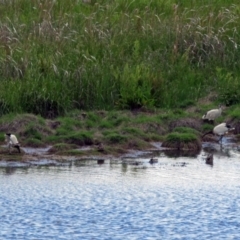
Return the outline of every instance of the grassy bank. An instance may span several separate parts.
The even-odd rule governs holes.
[[[31,1],[18,0],[16,1],[2,1],[0,7],[1,20],[0,25],[0,116],[11,112],[20,113],[30,113],[39,114],[44,117],[53,118],[75,109],[86,110],[104,110],[135,109],[141,107],[154,108],[168,108],[185,107],[195,103],[202,97],[212,92],[216,93],[215,101],[220,101],[224,104],[231,105],[240,103],[239,68],[240,63],[239,54],[240,25],[239,16],[240,8],[238,0],[199,1],[195,0],[186,1],[168,0],[137,1],[121,0],[115,1],[93,0],[89,3],[84,3],[80,0],[66,1],[35,0]]]
[[[16,134],[20,142],[22,147],[32,147],[36,148],[41,147],[51,146],[49,153],[68,155],[86,155],[90,154],[99,155],[104,155],[108,154],[119,155],[126,153],[130,149],[141,150],[154,148],[152,142],[162,142],[166,141],[166,147],[173,144],[185,144],[183,148],[196,149],[197,150],[201,149],[201,135],[213,129],[213,124],[204,123],[201,118],[204,113],[211,105],[201,105],[187,109],[187,111],[179,109],[171,110],[160,110],[130,111],[126,110],[118,111],[86,111],[76,110],[69,112],[68,116],[62,117],[58,117],[53,120],[43,118],[43,117],[31,114],[6,114],[0,118],[0,145],[4,144],[4,133],[9,132]],[[240,134],[240,128],[239,121],[240,117],[238,107],[233,107],[225,108],[222,116],[214,122],[217,124],[226,121],[232,124],[232,126],[238,126],[236,134]],[[8,149],[0,147],[0,153],[6,154]],[[79,149],[82,147],[90,147],[91,151],[83,151]]]

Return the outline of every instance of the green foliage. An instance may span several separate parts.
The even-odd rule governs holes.
[[[0,133],[0,142],[4,142],[5,138],[5,133]]]
[[[237,108],[230,112],[229,115],[230,117],[234,119],[238,119],[239,121],[240,117],[240,112],[238,106]]]
[[[166,141],[171,142],[181,142],[188,143],[198,139],[196,135],[192,133],[187,133],[171,132],[173,133],[169,133],[166,138]]]
[[[127,64],[126,64],[120,77],[120,94],[119,107],[125,109],[123,108],[132,109],[136,109],[144,106],[148,107],[152,107],[154,104],[154,100],[151,94],[152,87],[150,81],[151,77],[149,69],[145,66],[143,65],[131,66],[131,67]],[[135,58],[137,54],[136,52],[136,48],[133,54]]]
[[[37,129],[35,124],[34,123],[30,123],[25,129],[24,133],[25,137],[28,137],[33,139],[42,140],[42,136],[41,132]]]
[[[161,114],[160,114],[156,117],[162,121],[166,121],[175,120],[180,118],[186,116],[186,112],[180,109],[172,109],[174,110],[169,110],[165,111]]]
[[[56,143],[58,144],[54,144],[50,150],[50,152],[64,152],[68,150],[70,150],[76,147],[76,146],[72,144],[60,143]]]
[[[202,126],[203,132],[207,132],[213,130],[213,125],[209,124],[205,124]]]
[[[0,123],[3,124],[4,124],[14,121],[15,117],[16,119],[16,114],[14,113],[8,113],[10,114],[6,114],[2,116],[1,115]]]
[[[95,123],[98,122],[99,122],[100,118],[96,113],[92,112],[88,112],[87,115],[87,119]]]
[[[180,108],[186,108],[190,106],[193,106],[194,105],[194,101],[191,99],[185,99],[187,100],[183,100],[179,105]]]
[[[112,122],[106,121],[107,120],[102,120],[99,124],[99,126],[97,126],[101,129],[105,129],[103,128],[109,129],[113,127],[113,126]]]
[[[134,120],[133,118],[133,122],[135,122],[137,124],[144,124],[149,123],[147,124],[154,123],[160,123],[162,122],[162,118],[161,120],[158,115],[155,116],[154,114],[153,116],[144,114],[139,114],[138,117],[137,116]]]
[[[54,118],[76,109],[93,110],[99,109],[110,110],[115,108],[122,109],[148,108],[157,107],[161,108],[184,107],[192,105],[200,98],[212,91],[216,92],[222,101],[228,105],[239,103],[239,67],[240,40],[239,35],[240,29],[238,0],[228,1],[224,0],[204,1],[147,0],[91,1],[91,4],[85,4],[81,1],[45,1],[20,1],[4,1],[0,8],[1,20],[0,24],[2,44],[0,51],[0,72],[1,76],[0,101],[0,116],[11,112],[20,113],[25,112],[37,114],[47,118]],[[216,67],[223,69],[228,73],[234,73],[234,76],[215,72]],[[226,89],[222,80],[226,78],[228,82]],[[97,122],[96,118],[89,121]]]
[[[69,128],[60,127],[58,128],[57,128],[56,132],[56,136],[60,136],[69,135],[69,132],[74,132],[73,131],[71,127],[71,131],[69,131]]]
[[[90,120],[86,120],[85,124],[87,128],[92,128],[97,125],[96,124],[94,121]]]
[[[217,74],[219,89],[219,100],[227,106],[235,105],[236,104],[240,103],[240,81],[239,77],[234,77],[234,75],[233,74],[228,72],[226,73],[221,69],[217,68]]]
[[[124,115],[124,112],[111,111],[106,118],[107,121],[112,124],[113,127],[117,127],[124,123],[128,122],[129,118],[125,113]]]
[[[93,137],[91,132],[87,131],[81,131],[83,132],[71,133],[70,134],[63,137],[63,140],[68,143],[72,144],[81,145],[79,146],[86,145],[92,145],[93,143]]]
[[[133,136],[144,137],[145,135],[141,129],[134,127],[124,127],[122,130],[123,133],[133,135]]]
[[[118,144],[126,142],[128,139],[128,137],[124,135],[114,132],[110,132],[106,134],[105,132],[104,140],[108,143],[111,144]]]
[[[43,142],[41,142],[43,141],[39,139],[32,137],[34,138],[28,138],[24,141],[24,145],[29,146],[27,147],[32,147],[36,148],[40,147],[44,147],[47,145]]]
[[[81,120],[75,119],[76,118],[66,117],[61,117],[63,118],[58,118],[58,119],[60,122],[60,127],[56,130],[60,133],[62,131],[70,131],[68,132],[75,130],[77,128],[81,128],[83,124],[82,124]],[[62,130],[63,129],[65,130]]]
[[[177,127],[173,129],[173,132],[181,133],[185,133],[198,134],[198,133],[195,129],[186,127]]]

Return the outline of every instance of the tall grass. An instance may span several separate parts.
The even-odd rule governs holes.
[[[168,108],[182,106],[189,102],[193,102],[212,91],[216,92],[221,100],[228,101],[228,92],[223,92],[225,83],[223,74],[219,76],[219,69],[234,76],[228,79],[229,92],[240,87],[237,83],[239,76],[239,41],[240,23],[239,19],[240,7],[237,0],[200,1],[158,0],[147,1],[143,0],[121,0],[115,1],[99,0],[93,0],[88,3],[79,0],[67,1],[34,0],[30,1],[18,0],[16,1],[2,1],[0,7],[1,18],[0,23],[0,114],[11,112],[29,112],[48,117],[54,117],[65,113],[73,109],[81,109],[90,110],[94,109],[137,108],[142,106]],[[233,102],[238,104],[240,99]]]

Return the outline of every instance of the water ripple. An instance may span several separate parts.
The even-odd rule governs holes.
[[[94,162],[77,163],[70,166],[34,166],[30,168],[14,167],[15,171],[10,173],[4,168],[0,168],[0,218],[1,222],[0,239],[117,239],[235,239],[240,239],[239,228],[240,224],[239,213],[240,170],[239,155],[238,151],[229,155],[214,155],[214,167],[204,164],[204,152],[196,158],[167,158],[161,155],[158,159],[158,163],[152,165],[148,163],[149,159],[137,159],[142,164],[136,165],[107,161],[101,166]]]

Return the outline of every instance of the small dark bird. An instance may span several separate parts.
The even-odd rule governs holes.
[[[104,159],[98,159],[97,162],[99,164],[103,164],[104,163]]]
[[[208,155],[206,159],[206,164],[211,165],[213,165],[213,154],[212,153]]]
[[[9,151],[9,154],[11,154],[11,148],[13,147],[19,150],[17,151],[20,153],[21,153],[20,149],[20,145],[18,141],[16,136],[10,133],[6,133],[5,136],[5,140],[7,143]]]
[[[154,158],[151,158],[149,161],[150,164],[157,163],[158,163],[158,159]]]

